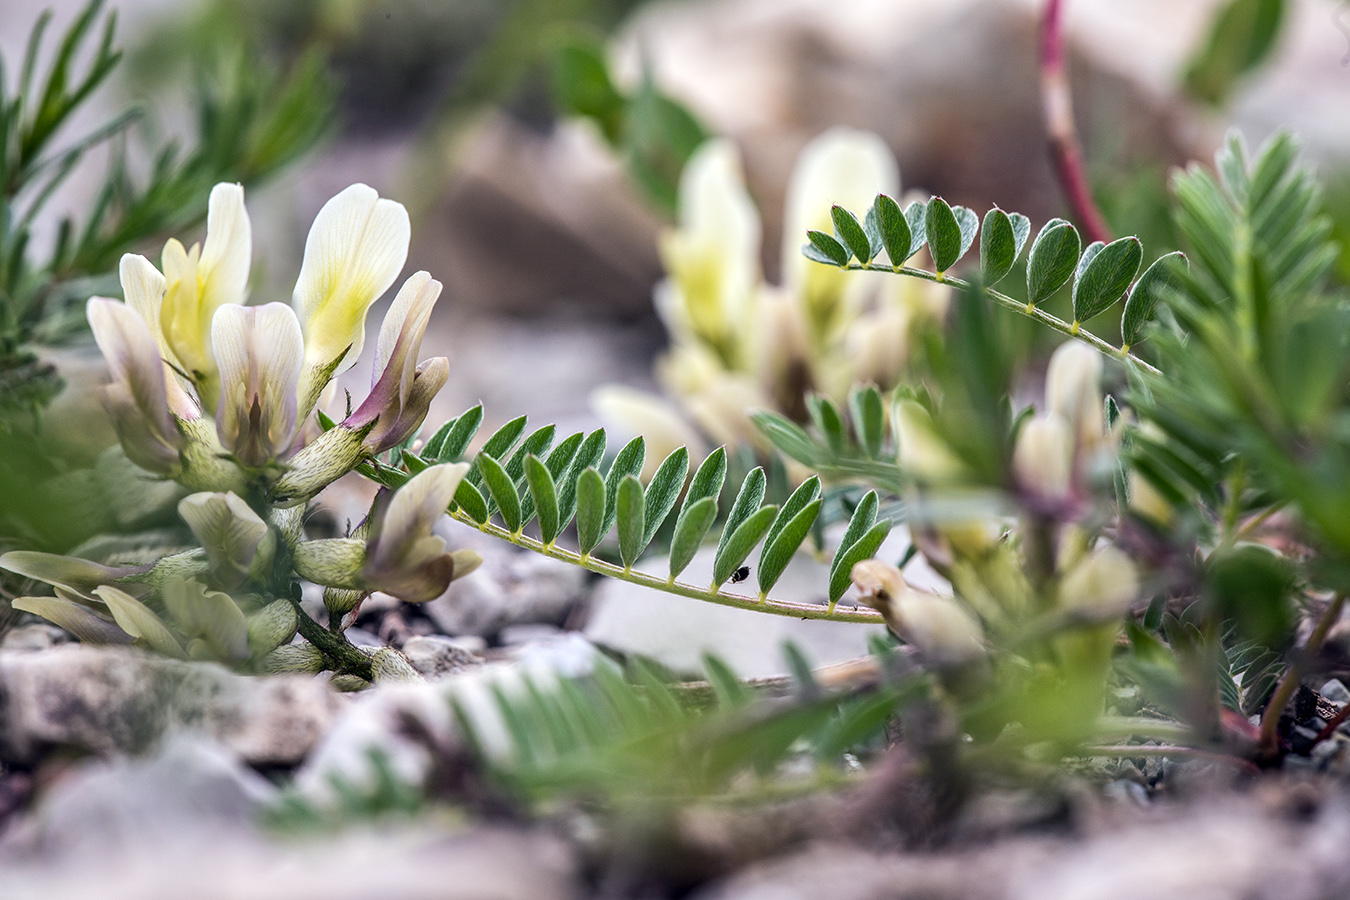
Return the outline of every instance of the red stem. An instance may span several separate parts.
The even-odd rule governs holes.
[[[1040,41],[1040,68],[1043,112],[1049,137],[1049,150],[1053,170],[1073,214],[1091,241],[1110,242],[1112,234],[1094,200],[1088,180],[1081,147],[1074,120],[1064,49],[1063,0],[1047,0],[1041,24]]]

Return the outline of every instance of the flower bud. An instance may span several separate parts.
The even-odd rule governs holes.
[[[928,410],[916,401],[905,399],[896,403],[893,408],[893,424],[898,451],[897,460],[903,472],[924,481],[939,481],[954,480],[962,474],[964,468],[953,452],[938,434]]]
[[[874,559],[860,562],[854,566],[851,577],[860,594],[860,601],[882,613],[888,624],[899,636],[915,646],[934,662],[941,664],[958,663],[984,656],[982,628],[976,619],[953,599],[918,590],[908,585],[899,569],[892,565]]]
[[[1074,453],[1073,437],[1069,424],[1059,415],[1051,412],[1035,415],[1023,424],[1018,435],[1012,461],[1013,473],[1023,490],[1046,500],[1065,500],[1071,493]]]
[[[1104,411],[1104,399],[1100,385],[1103,367],[1101,354],[1078,340],[1070,340],[1060,345],[1052,356],[1047,371],[1045,391],[1047,410],[1060,416],[1068,423],[1071,437],[1081,446],[1094,447],[1103,440],[1105,432]]]
[[[1139,595],[1140,587],[1137,571],[1132,560],[1116,547],[1105,546],[1089,554],[1070,570],[1061,581],[1059,595],[1060,605],[1063,610],[1084,614],[1096,619],[1112,619],[1124,614]]]

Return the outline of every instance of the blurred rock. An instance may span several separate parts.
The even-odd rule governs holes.
[[[277,789],[221,745],[198,737],[180,736],[166,740],[160,752],[152,758],[86,762],[58,780],[23,827],[9,830],[0,844],[0,858],[71,862],[78,859],[115,859],[149,846],[165,853],[201,852],[223,839],[255,835],[260,811],[277,796]]]
[[[561,625],[575,604],[588,594],[588,574],[580,568],[514,547],[459,523],[448,520],[437,526],[452,548],[470,548],[483,555],[483,564],[469,576],[453,583],[446,594],[421,608],[449,635],[477,635],[490,639],[510,624],[546,624]]]
[[[468,669],[483,663],[482,657],[464,647],[453,639],[440,635],[416,635],[408,639],[403,645],[402,650],[416,670],[428,678],[436,678]]]
[[[45,650],[57,645],[71,642],[73,638],[69,633],[58,627],[44,622],[39,622],[32,624],[19,626],[4,632],[0,642],[0,652]]]
[[[301,676],[254,677],[233,674],[219,665],[170,660],[123,648],[105,648],[71,644],[36,653],[0,652],[0,760],[29,763],[52,745],[67,745],[98,754],[150,752],[167,733],[180,730],[199,732],[217,741],[253,765],[293,764],[303,758],[338,715],[342,701],[316,680]]]

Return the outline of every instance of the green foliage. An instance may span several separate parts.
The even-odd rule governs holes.
[[[1183,77],[1183,87],[1193,98],[1218,106],[1227,99],[1243,77],[1266,61],[1274,51],[1287,15],[1287,0],[1228,0],[1214,15],[1206,41],[1189,62]]]

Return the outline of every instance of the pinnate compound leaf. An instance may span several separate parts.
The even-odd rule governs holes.
[[[641,483],[636,475],[628,475],[620,482],[617,494],[616,511],[620,554],[625,567],[632,566],[645,548],[644,533],[644,495]]]
[[[962,229],[951,207],[941,197],[935,197],[927,202],[925,221],[925,231],[929,248],[936,270],[941,273],[946,271],[959,260],[962,253],[961,247],[963,239]]]
[[[581,474],[577,482],[576,495],[576,521],[580,551],[583,556],[589,555],[600,542],[608,530],[603,527],[606,517],[607,493],[604,479],[595,467],[587,467]]]
[[[870,216],[875,219],[882,242],[892,265],[897,266],[903,265],[912,253],[911,247],[912,235],[909,224],[904,212],[895,200],[883,194],[878,194],[873,206]]]
[[[856,541],[845,550],[841,550],[836,556],[831,568],[829,588],[829,601],[835,604],[850,586],[852,568],[859,562],[873,556],[887,537],[891,528],[891,520],[887,518],[876,522]]]
[[[602,523],[601,536],[608,533],[615,525],[619,486],[622,481],[630,475],[637,475],[642,469],[645,459],[645,441],[641,435],[630,441],[617,455],[605,478],[605,513]]]
[[[1041,230],[1032,245],[1029,255],[1027,270],[1028,302],[1033,306],[1041,304],[1069,280],[1073,274],[1080,255],[1081,239],[1071,224],[1062,219],[1051,219]]]
[[[557,481],[564,477],[584,437],[583,433],[578,432],[569,436],[552,448],[547,457],[542,461],[554,486],[555,508],[557,504]],[[536,508],[535,499],[532,492],[522,496],[522,521],[528,523],[535,514]],[[528,464],[525,473],[528,477]],[[562,530],[559,524],[557,531]]]
[[[803,254],[814,261],[841,267],[846,266],[850,257],[849,251],[837,240],[832,236],[820,231],[812,230],[807,233],[809,243],[803,246]]]
[[[786,504],[776,518],[766,538],[760,559],[757,575],[761,595],[767,595],[772,589],[799,547],[809,534],[823,502],[819,499],[814,499],[793,515]]]
[[[672,538],[669,561],[670,578],[674,580],[687,568],[700,547],[704,538],[714,522],[717,514],[717,502],[715,497],[708,496],[700,499],[682,509]]]
[[[769,505],[758,509],[738,524],[734,531],[728,528],[724,533],[723,540],[715,557],[713,579],[715,584],[719,586],[726,582],[741,565],[771,526],[777,513],[777,506]]]
[[[525,460],[525,473],[532,501],[537,512],[541,536],[545,544],[552,544],[559,532],[558,500],[554,479],[547,465],[536,456],[530,455]]]
[[[875,459],[880,456],[885,429],[885,415],[884,406],[879,390],[874,386],[868,385],[856,389],[852,392],[849,399],[854,428],[859,443],[868,456]]]
[[[1145,327],[1154,319],[1158,303],[1180,287],[1181,277],[1187,264],[1186,256],[1178,250],[1159,258],[1142,275],[1131,290],[1125,304],[1122,319],[1122,336],[1124,344],[1128,346],[1141,340]]]
[[[555,425],[549,424],[537,430],[524,439],[504,467],[507,474],[515,484],[521,485],[524,474],[525,458],[530,455],[542,456],[552,445],[556,430]]]
[[[871,242],[864,229],[852,212],[838,205],[831,207],[831,215],[838,239],[859,262],[865,264],[872,259]]]
[[[1086,252],[1079,267],[1073,290],[1074,319],[1078,322],[1086,322],[1107,309],[1121,298],[1138,272],[1142,259],[1142,244],[1136,237],[1123,237],[1104,246],[1095,243],[1088,249],[1099,247],[1090,257]]]
[[[479,451],[479,456],[485,455],[499,460],[513,447],[524,431],[527,423],[527,417],[523,415],[508,422],[490,436]],[[483,474],[480,466],[476,465],[464,476],[480,488],[483,484]]]
[[[763,467],[756,467],[747,474],[728,514],[718,546],[719,557],[734,533],[760,506],[765,494],[767,481]]]
[[[665,459],[654,474],[646,489],[644,508],[645,529],[643,535],[643,546],[649,543],[673,508],[684,486],[689,464],[689,455],[686,448],[680,446]]]

